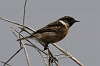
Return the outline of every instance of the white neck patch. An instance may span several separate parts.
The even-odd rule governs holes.
[[[58,21],[64,25],[64,26],[68,25],[69,27],[69,24],[64,22],[65,21],[60,20]]]
[[[65,21],[59,20],[59,22],[63,24],[65,27],[68,23],[63,22]]]

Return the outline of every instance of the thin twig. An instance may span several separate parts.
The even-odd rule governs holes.
[[[25,0],[24,6],[24,10],[23,21],[23,29],[24,27],[25,20],[26,10],[26,6],[27,0]]]

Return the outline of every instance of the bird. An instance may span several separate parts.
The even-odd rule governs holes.
[[[68,33],[69,29],[74,23],[79,22],[81,22],[76,20],[72,17],[70,16],[64,16],[55,21],[50,23],[51,24],[49,24],[38,30],[31,35],[29,36],[24,37],[26,38],[20,38],[16,41],[20,41],[25,39],[29,39],[29,38],[37,40],[39,42],[44,43],[44,50],[47,50],[48,48],[48,44],[55,43],[61,41]]]

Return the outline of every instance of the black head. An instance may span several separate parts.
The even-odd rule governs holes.
[[[80,22],[76,20],[72,17],[68,16],[65,16],[57,20],[61,20],[69,24],[69,28],[70,27],[76,22]]]

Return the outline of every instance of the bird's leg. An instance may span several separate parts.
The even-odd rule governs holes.
[[[44,46],[44,50],[47,50],[48,48],[48,44],[47,42]]]

